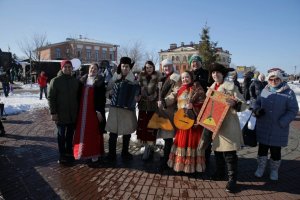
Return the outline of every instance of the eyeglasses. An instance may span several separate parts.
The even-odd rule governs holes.
[[[267,81],[273,82],[277,82],[281,79],[279,78],[271,78]]]
[[[74,68],[70,65],[64,65],[64,68]]]

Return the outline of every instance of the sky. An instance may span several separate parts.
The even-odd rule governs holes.
[[[244,0],[230,0],[226,1],[210,0],[153,0],[149,1],[133,0],[53,0],[49,1],[31,0],[0,0],[0,48],[4,51],[9,50],[19,56],[24,56],[19,46],[20,41],[32,38],[34,34],[46,34],[48,42],[55,43],[64,41],[68,37],[78,37],[82,35],[88,38],[124,46],[137,41],[142,43],[146,51],[157,52],[168,49],[171,43],[187,43],[200,41],[201,31],[206,23],[210,30],[210,39],[224,49],[230,51],[232,66],[255,66],[259,71],[266,73],[267,69],[274,67],[280,67],[290,74],[295,72],[300,74],[300,0],[254,0],[250,1]]]

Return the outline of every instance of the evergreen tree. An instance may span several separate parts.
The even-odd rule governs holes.
[[[210,65],[216,61],[217,60],[217,56],[216,51],[217,42],[211,42],[210,39],[209,32],[209,28],[206,24],[205,26],[202,30],[201,39],[199,46],[199,54],[201,55],[203,67],[204,68],[208,70],[210,70]]]

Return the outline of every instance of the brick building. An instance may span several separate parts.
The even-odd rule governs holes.
[[[165,59],[167,58],[171,59],[176,67],[176,70],[180,72],[180,73],[186,70],[189,70],[189,66],[188,61],[190,57],[194,54],[199,54],[199,50],[197,48],[198,44],[191,42],[188,44],[184,44],[182,41],[180,46],[179,46],[175,43],[170,44],[170,48],[166,50],[161,50],[159,53],[160,62]],[[229,51],[224,51],[220,46],[216,48],[218,56],[217,61],[227,67],[229,67],[231,60]]]
[[[88,39],[81,36],[78,38],[67,38],[66,41],[52,44],[46,46],[38,49],[41,56],[41,60],[52,60],[71,59],[76,58],[80,59],[82,64],[94,62],[101,62],[102,60],[117,61],[117,49],[119,46],[114,44]]]

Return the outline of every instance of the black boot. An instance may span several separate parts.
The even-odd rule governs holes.
[[[163,156],[160,168],[162,170],[167,169],[168,167],[167,163],[169,159],[169,156],[173,142],[173,139],[171,138],[167,138],[169,139],[164,139],[165,144],[164,147],[164,156]]]
[[[1,129],[0,132],[0,137],[1,137],[5,136],[5,132],[6,133],[4,129]]]
[[[110,133],[109,142],[109,151],[108,155],[107,155],[105,160],[109,162],[114,161],[116,161],[116,146],[118,135],[114,133]]]
[[[214,151],[215,158],[216,164],[216,170],[214,174],[212,175],[211,179],[216,181],[220,180],[224,180],[225,178],[225,160],[223,156],[223,152],[220,152]]]
[[[237,191],[237,184],[236,186],[237,178],[237,174],[238,172],[237,167],[237,163],[238,159],[236,153],[236,151],[231,151],[229,152],[225,152],[225,158],[227,167],[228,175],[228,182],[226,186],[226,191],[232,193],[233,193]]]
[[[133,155],[129,153],[129,147],[130,139],[131,135],[130,134],[128,135],[123,135],[123,144],[122,151],[121,155],[124,160],[131,160],[133,159]]]

